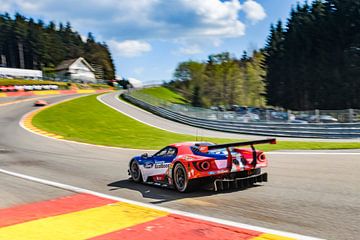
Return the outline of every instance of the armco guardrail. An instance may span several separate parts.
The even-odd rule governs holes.
[[[272,136],[293,137],[320,138],[335,138],[339,139],[350,138],[360,138],[360,123],[346,123],[324,124],[302,124],[280,123],[246,123],[228,120],[216,120],[202,119],[185,115],[171,110],[165,107],[152,105],[127,94],[123,94],[124,98],[134,104],[155,114],[171,120],[197,127],[221,131],[236,133],[251,134]]]

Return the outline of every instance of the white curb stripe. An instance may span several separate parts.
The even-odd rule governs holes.
[[[2,169],[0,167],[0,173],[6,174],[12,176],[27,180],[70,191],[80,193],[84,193],[89,194],[100,197],[110,199],[135,205],[153,209],[167,212],[183,216],[188,217],[199,219],[205,221],[217,223],[225,225],[257,231],[265,233],[273,234],[282,236],[304,240],[320,240],[320,238],[316,238],[288,232],[281,231],[260,227],[244,224],[222,219],[211,217],[201,215],[182,211],[170,209],[136,201],[130,200],[123,198],[101,193],[86,189],[56,182],[35,177]]]

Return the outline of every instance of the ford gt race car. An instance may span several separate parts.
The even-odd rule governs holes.
[[[49,103],[44,100],[37,100],[34,104],[34,106],[44,106],[49,105],[47,104]]]
[[[218,145],[206,142],[190,142],[178,143],[167,146],[151,156],[146,153],[140,156],[136,156],[130,160],[128,172],[134,182],[142,182],[161,186],[174,188],[180,192],[185,192],[190,191],[197,187],[209,185],[216,191],[234,188],[242,188],[247,187],[259,182],[267,182],[267,173],[261,173],[261,168],[267,167],[267,160],[265,154],[261,151],[255,150],[254,145],[267,143],[276,144],[276,139],[267,139],[262,140],[222,144]],[[242,146],[250,146],[250,148],[238,148]]]

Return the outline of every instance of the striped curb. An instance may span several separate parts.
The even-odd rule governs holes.
[[[264,228],[186,212],[134,201],[97,192],[73,186],[13,172],[1,168],[0,173],[77,193],[77,194],[47,201],[19,206],[6,209],[0,209],[0,239],[9,239],[13,240],[22,239],[58,239],[62,240],[73,239],[126,239],[163,240],[169,239],[206,240],[229,239],[285,240],[295,239],[312,240],[317,240],[318,238]]]
[[[29,131],[42,136],[49,137],[55,139],[61,139],[65,138],[63,136],[48,132],[44,130],[40,129],[36,127],[32,124],[32,121],[35,115],[49,107],[53,106],[57,104],[72,100],[75,98],[70,98],[72,99],[67,99],[63,101],[58,102],[54,104],[48,105],[34,111],[29,112],[28,114],[24,115],[20,121],[20,126]],[[74,92],[73,90],[71,94],[83,94],[100,93],[108,92],[109,91],[101,90],[77,90],[76,93],[72,93]],[[25,100],[19,100],[19,101],[20,102],[34,100],[36,99],[27,99]],[[17,101],[13,102],[7,103],[4,103],[4,105],[14,104],[12,103],[19,102]],[[51,93],[51,95],[55,95],[53,94]]]
[[[39,109],[38,109],[29,113],[25,115],[21,121],[21,123],[24,127],[26,129],[30,131],[38,134],[56,139],[63,139],[64,137],[59,135],[42,130],[36,127],[32,124],[33,117],[38,113],[43,110],[49,107],[50,106],[46,106]]]
[[[192,240],[198,239],[209,240],[225,239],[250,240],[291,240],[296,238],[289,237],[221,224],[175,214],[169,212],[117,201],[88,194],[81,194],[81,193],[46,201],[17,206],[10,208],[0,209],[0,239],[6,239],[17,240],[25,239],[29,240],[34,239],[56,239],[60,240],[75,239],[94,239],[98,240],[113,239],[133,239],[156,240],[177,239]]]

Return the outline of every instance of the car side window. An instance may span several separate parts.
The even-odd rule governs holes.
[[[158,152],[154,154],[154,157],[160,157],[165,156],[168,150],[168,148],[165,148],[163,149]]]
[[[171,156],[175,156],[177,152],[177,149],[172,147],[169,147],[167,152],[166,155],[166,156],[171,157]]]
[[[167,147],[154,154],[154,157],[168,157],[175,156],[177,153],[177,149],[173,147]]]

